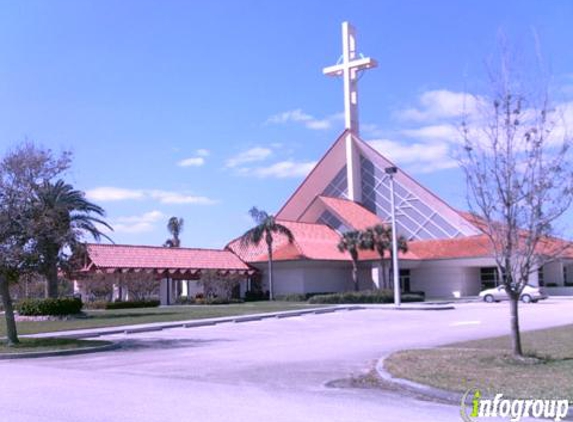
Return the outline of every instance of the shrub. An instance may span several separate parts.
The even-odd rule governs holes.
[[[124,309],[144,308],[157,307],[161,304],[159,300],[138,300],[140,301],[108,302],[106,305],[105,309],[109,310]]]
[[[77,298],[49,298],[45,299],[25,299],[18,303],[17,308],[19,314],[25,316],[59,316],[72,315],[80,313],[83,306],[81,299]]]
[[[221,297],[216,297],[212,298],[208,298],[203,300],[199,303],[200,302],[196,302],[199,304],[212,305],[218,305],[233,304],[242,303],[242,301],[238,299],[229,299]]]
[[[269,299],[269,295],[268,292],[266,292],[249,290],[245,292],[244,298],[245,302],[260,301]]]
[[[195,302],[195,298],[186,296],[181,296],[176,299],[176,304],[179,305],[187,305],[194,304]]]
[[[347,292],[322,295],[315,295],[309,299],[309,303],[314,304],[344,304],[367,303],[393,303],[394,299],[393,290],[375,290],[373,291]],[[419,302],[424,300],[424,296],[419,293],[405,293],[401,295],[402,302]]]
[[[292,294],[279,295],[274,298],[278,301],[297,302],[305,302],[308,298],[306,294],[294,293],[290,293]]]

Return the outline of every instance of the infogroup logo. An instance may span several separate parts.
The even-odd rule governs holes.
[[[507,418],[512,422],[518,422],[523,418],[527,418],[552,419],[557,422],[562,420],[567,416],[569,409],[569,400],[554,399],[550,400],[544,399],[508,399],[503,397],[503,394],[499,393],[491,398],[484,398],[480,389],[473,388],[466,391],[462,397],[461,406],[461,416],[463,421],[468,422],[475,422],[485,418],[496,417]],[[471,405],[467,405],[466,402],[469,397],[473,397]]]

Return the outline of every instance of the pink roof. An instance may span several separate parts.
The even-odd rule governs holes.
[[[87,244],[87,252],[90,263],[86,269],[90,269],[94,266],[101,269],[145,269],[168,270],[198,270],[202,269],[225,270],[252,270],[241,259],[230,251],[226,250],[195,249],[187,248],[171,248],[148,246],[115,245],[103,244]]]
[[[340,237],[333,229],[323,224],[305,223],[277,220],[277,222],[287,227],[293,234],[295,239],[293,243],[289,244],[287,238],[283,235],[275,235],[273,245],[273,259],[278,260],[295,260],[300,259],[323,260],[349,260],[349,255],[338,251],[337,247]],[[227,247],[237,254],[246,262],[261,262],[267,260],[267,247],[264,240],[257,246],[244,247],[241,243],[240,237],[230,243]]]
[[[360,204],[346,199],[320,196],[320,199],[330,211],[342,219],[345,224],[356,230],[362,230],[383,223],[379,217]]]
[[[487,257],[492,257],[491,249],[488,238],[484,235],[478,235],[476,236],[464,237],[452,239],[428,240],[416,241],[409,241],[408,246],[410,251],[417,259],[422,260],[451,259]]]

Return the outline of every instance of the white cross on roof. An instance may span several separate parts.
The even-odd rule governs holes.
[[[323,69],[323,74],[331,76],[343,76],[344,84],[345,124],[345,129],[349,129],[353,133],[358,135],[359,131],[358,116],[358,101],[357,84],[358,80],[357,75],[358,71],[373,68],[377,66],[377,61],[371,58],[358,57],[356,45],[356,32],[354,27],[348,22],[343,22],[342,29],[343,53],[341,59],[336,65],[327,67]]]

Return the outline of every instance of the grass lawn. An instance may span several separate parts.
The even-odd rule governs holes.
[[[525,354],[541,358],[533,363],[516,363],[510,356],[510,337],[506,336],[453,344],[433,349],[400,351],[390,356],[385,362],[385,368],[394,376],[452,391],[464,392],[469,388],[480,388],[514,398],[531,398],[564,399],[573,400],[573,325],[522,333]]]
[[[72,339],[50,338],[35,339],[31,338],[21,338],[20,343],[12,347],[8,347],[4,344],[0,342],[0,354],[11,353],[23,353],[36,352],[55,351],[68,350],[88,347],[103,346],[111,343],[104,341],[80,340]]]
[[[320,307],[320,305],[309,305],[305,303],[287,302],[274,302],[263,301],[224,305],[200,305],[174,306],[155,308],[86,311],[87,318],[60,321],[24,322],[17,322],[18,334],[31,334],[90,328],[107,327],[157,322],[167,322],[242,315],[248,314],[302,309],[314,307]],[[2,314],[0,318],[0,336],[5,336],[5,322]]]

